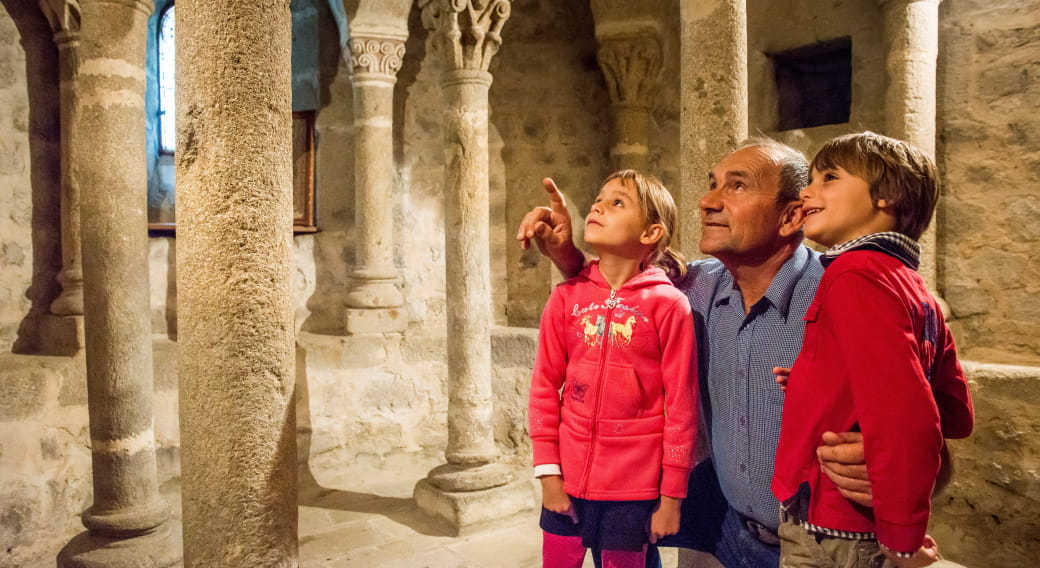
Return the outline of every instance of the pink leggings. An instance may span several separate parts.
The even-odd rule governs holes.
[[[571,537],[556,535],[543,531],[543,568],[581,568],[586,551],[579,536]],[[634,551],[602,550],[601,555],[603,568],[643,568],[645,564],[646,546],[641,551]]]

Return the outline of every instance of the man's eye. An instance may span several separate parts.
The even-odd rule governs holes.
[[[619,199],[615,199],[613,203],[614,206],[619,206],[623,205],[623,202]]]
[[[824,175],[824,181],[831,181],[837,179],[836,175],[832,173],[827,173],[825,174]]]

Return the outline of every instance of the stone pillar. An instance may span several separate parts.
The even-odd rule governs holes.
[[[81,516],[87,531],[73,538],[58,555],[58,567],[147,567],[172,566],[180,564],[180,528],[170,520],[168,507],[158,491],[152,409],[153,389],[147,241],[144,104],[146,21],[153,7],[150,1],[81,0],[82,24],[75,132],[89,133],[90,143],[75,148],[74,173],[81,189],[84,295],[91,300],[84,305],[87,382],[93,475],[93,504]]]
[[[708,186],[707,176],[714,164],[748,136],[747,50],[746,0],[680,0],[681,36],[681,128],[680,132],[681,176],[679,196],[680,248],[691,257],[699,251],[700,229],[698,202]]]
[[[888,135],[913,144],[935,159],[937,66],[939,23],[938,8],[941,0],[882,0],[885,36],[888,85],[886,94],[885,127]],[[936,232],[934,219],[921,238],[922,256],[919,271],[932,291],[936,291],[938,286]]]
[[[444,98],[447,168],[445,187],[447,334],[449,382],[447,464],[435,468],[415,488],[415,498],[420,508],[459,534],[513,514],[534,504],[533,480],[516,481],[512,469],[497,462],[499,454],[494,438],[490,330],[491,313],[489,245],[488,93],[492,78],[486,69],[501,43],[500,30],[510,14],[510,0],[419,0],[424,24],[430,31],[433,51],[439,54],[443,68],[441,83]]]
[[[192,63],[177,66],[177,140],[176,159],[178,240],[177,261],[181,450],[185,566],[250,566],[287,567],[299,565],[296,457],[294,310],[290,275],[293,259],[291,80],[291,18],[288,0],[259,0],[248,2],[178,1],[176,14],[178,61]]]
[[[661,41],[658,28],[654,22],[628,21],[596,23],[596,36],[599,42],[598,61],[607,83],[611,106],[613,126],[610,152],[616,169],[636,169],[648,173],[649,159],[649,129],[651,121],[651,105],[658,86],[658,80],[663,64]]]
[[[80,207],[79,186],[72,174],[72,162],[75,149],[73,143],[77,88],[76,84],[80,30],[80,9],[76,0],[39,0],[39,6],[46,16],[54,33],[54,41],[58,48],[60,113],[61,134],[60,143],[61,174],[60,187],[62,269],[57,277],[63,290],[50,306],[51,314],[44,316],[41,326],[42,342],[47,352],[69,354],[74,353],[84,347],[83,312],[83,279],[80,238]]]
[[[394,228],[392,195],[395,169],[392,131],[393,117],[393,89],[405,49],[405,37],[389,37],[378,34],[365,34],[353,30],[349,42],[355,130],[355,177],[356,183],[355,218],[358,234],[356,245],[356,268],[351,275],[356,284],[346,298],[346,324],[349,333],[393,332],[403,331],[407,324],[402,310],[403,298],[396,286],[398,274],[393,262]]]

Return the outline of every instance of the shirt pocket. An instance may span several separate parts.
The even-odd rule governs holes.
[[[820,318],[821,314],[820,305],[817,301],[813,301],[808,308],[802,319],[805,325],[803,335],[802,345],[799,357],[806,357],[815,360],[821,326]]]

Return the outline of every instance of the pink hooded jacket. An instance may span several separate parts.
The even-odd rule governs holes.
[[[649,500],[664,495],[684,499],[692,463],[697,424],[696,357],[692,317],[687,298],[673,286],[662,270],[651,267],[627,281],[619,290],[612,291],[594,262],[577,276],[555,287],[543,312],[540,326],[539,346],[530,389],[529,418],[535,465],[560,464],[566,493],[572,496],[592,500]]]

